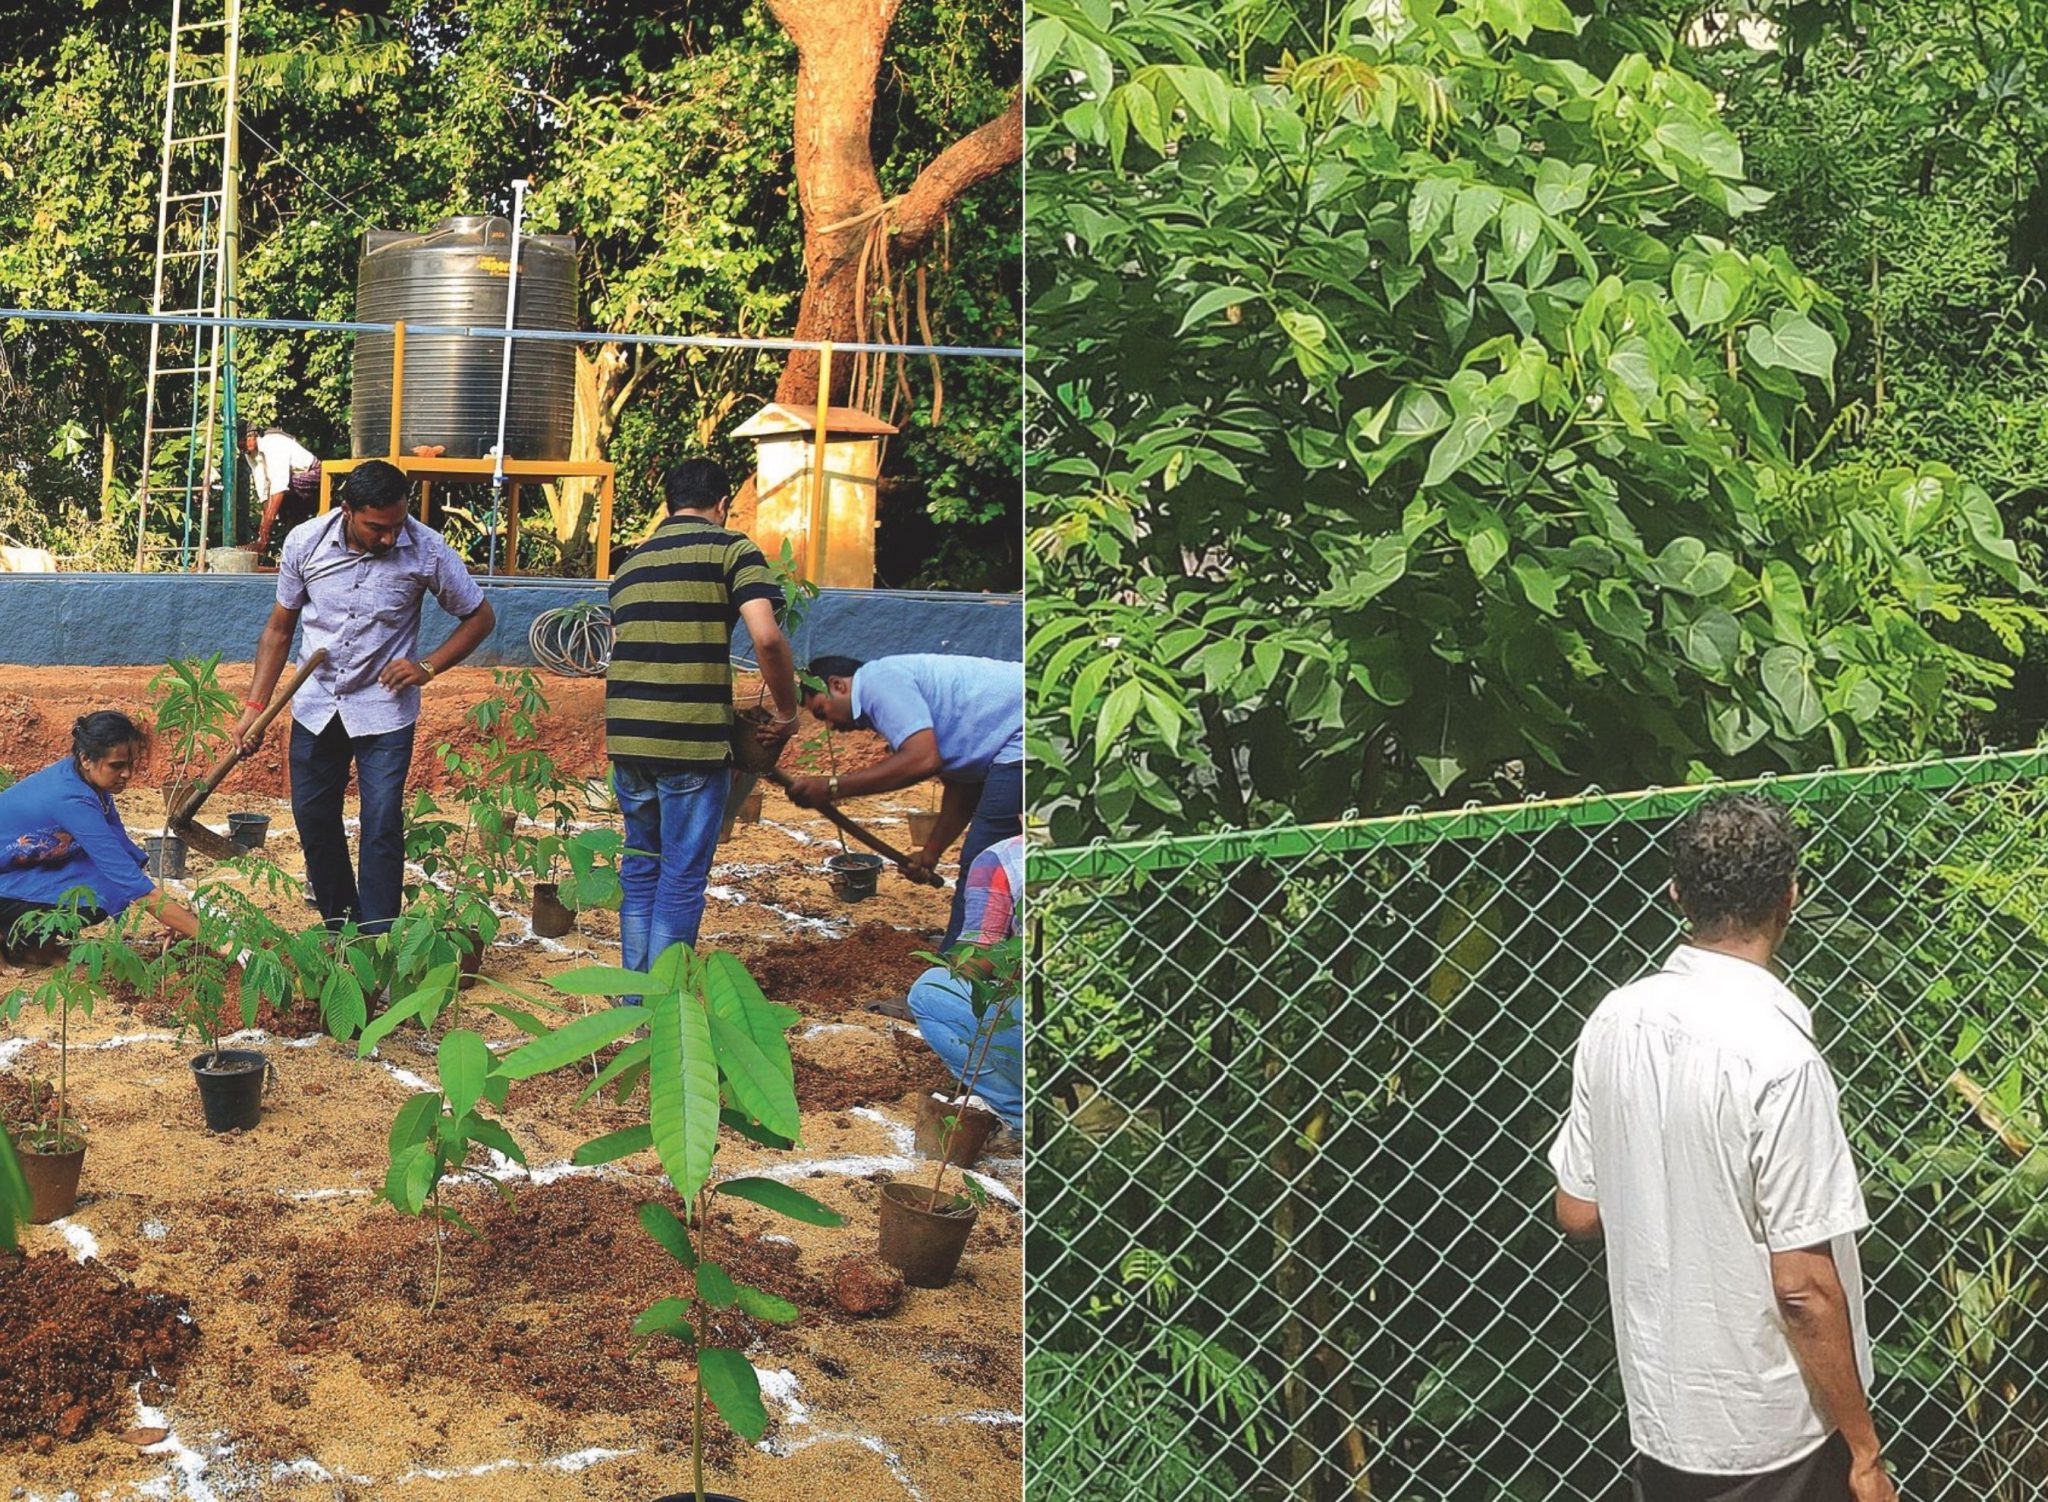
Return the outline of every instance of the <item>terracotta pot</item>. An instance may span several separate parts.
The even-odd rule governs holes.
[[[76,1207],[78,1188],[86,1146],[81,1141],[78,1146],[66,1152],[41,1152],[23,1146],[17,1153],[32,1196],[31,1223],[45,1224],[69,1215]]]
[[[537,936],[551,939],[560,937],[571,932],[575,925],[574,915],[559,899],[559,887],[557,883],[539,883],[534,888],[532,904],[532,930]]]
[[[758,787],[741,802],[738,812],[738,821],[756,825],[761,822],[763,806],[763,793]]]
[[[955,1103],[943,1097],[927,1094],[920,1100],[915,1139],[916,1150],[926,1159],[938,1160],[945,1133],[945,1118],[950,1115],[958,1117],[947,1161],[956,1166],[972,1166],[980,1157],[990,1136],[1002,1123],[998,1116],[977,1106]]]
[[[936,1200],[928,1186],[900,1181],[882,1185],[879,1218],[879,1256],[899,1270],[908,1285],[938,1289],[947,1286],[954,1277],[967,1240],[978,1218],[978,1208],[961,1196],[942,1194]]]

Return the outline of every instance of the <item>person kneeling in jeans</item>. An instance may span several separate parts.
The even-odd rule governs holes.
[[[963,881],[965,917],[959,944],[990,947],[1014,936],[1018,930],[1024,881],[1022,835],[994,843],[975,860]],[[962,1082],[976,1052],[975,1043],[979,1025],[965,984],[942,966],[928,969],[913,984],[908,997],[909,1010],[924,1039],[958,1081]],[[1021,1130],[1023,1029],[1018,1000],[1012,1000],[1005,1024],[997,1031],[973,1084],[975,1092],[1012,1132]]]

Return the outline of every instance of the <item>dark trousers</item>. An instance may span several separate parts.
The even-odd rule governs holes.
[[[22,919],[35,914],[55,911],[57,904],[0,897],[0,955],[6,955],[14,941],[14,926]],[[89,927],[104,920],[108,914],[95,907],[86,904],[78,910],[81,923]],[[34,948],[40,941],[23,935],[17,948]]]
[[[1839,1431],[1813,1453],[1789,1466],[1764,1473],[1744,1475],[1708,1475],[1680,1471],[1638,1453],[1631,1479],[1635,1502],[1850,1502],[1848,1446]]]
[[[1022,833],[1023,769],[1022,761],[993,765],[984,781],[961,848],[959,881],[955,891],[948,928],[940,947],[941,954],[957,941],[964,925],[968,874],[976,858],[994,844]]]
[[[417,726],[351,738],[337,714],[318,735],[294,723],[290,751],[292,808],[315,901],[330,929],[352,919],[366,933],[385,932],[401,908],[404,874],[404,794]],[[359,787],[361,836],[360,876],[351,861],[343,819],[344,799],[352,763]]]

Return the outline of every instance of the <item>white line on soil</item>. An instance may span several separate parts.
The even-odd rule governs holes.
[[[903,1467],[897,1452],[876,1436],[846,1431],[832,1431],[810,1435],[795,1441],[776,1439],[765,1441],[759,1448],[782,1459],[820,1444],[843,1442],[858,1444],[879,1456],[913,1502],[923,1502],[923,1494]]]
[[[371,1059],[381,1067],[403,1086],[414,1092],[434,1091],[436,1087],[418,1075],[380,1058],[377,1051],[373,1049]]]
[[[81,1262],[98,1256],[100,1251],[99,1243],[90,1230],[68,1218],[61,1218],[50,1223],[52,1229],[58,1230],[73,1249],[77,1260]]]
[[[134,1388],[137,1427],[162,1428],[167,1431],[165,1439],[140,1451],[142,1455],[164,1457],[172,1474],[137,1486],[137,1493],[142,1496],[168,1500],[174,1497],[190,1498],[194,1502],[220,1502],[219,1495],[204,1479],[210,1458],[191,1449],[174,1430],[168,1413],[142,1402],[139,1382]]]
[[[939,1424],[968,1423],[996,1427],[1022,1427],[1025,1417],[1020,1413],[995,1410],[979,1410],[964,1413],[937,1417],[932,1422]]]
[[[375,1192],[368,1188],[352,1187],[348,1188],[321,1188],[289,1191],[280,1189],[275,1191],[279,1197],[295,1202],[310,1202],[338,1198],[370,1195]]]
[[[17,1058],[30,1047],[34,1046],[37,1040],[29,1037],[19,1037],[0,1042],[0,1068],[10,1067]]]

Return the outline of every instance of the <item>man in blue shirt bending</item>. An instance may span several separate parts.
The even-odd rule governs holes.
[[[1024,733],[1022,663],[967,656],[908,654],[862,662],[841,655],[812,658],[806,676],[823,684],[807,694],[805,705],[815,717],[839,729],[864,728],[882,734],[892,753],[874,766],[833,776],[793,778],[790,797],[802,807],[815,808],[844,799],[899,790],[936,775],[944,788],[935,828],[921,850],[911,854],[907,869],[928,874],[965,830],[960,860],[963,875],[987,847],[1022,832]],[[957,941],[964,925],[967,882],[958,882],[942,950]]]

